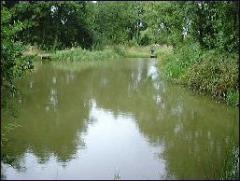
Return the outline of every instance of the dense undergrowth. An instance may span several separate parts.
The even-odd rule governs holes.
[[[210,95],[217,100],[221,100],[225,102],[230,105],[234,105],[238,104],[239,95],[238,86],[238,55],[217,51],[219,50],[213,50],[209,51],[201,49],[197,43],[188,43],[181,46],[175,49],[170,49],[166,47],[162,50],[157,51],[159,58],[161,62],[161,68],[168,79],[173,81],[177,83],[185,85],[194,90],[200,93]]]

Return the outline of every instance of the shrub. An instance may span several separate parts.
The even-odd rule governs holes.
[[[221,54],[217,51],[210,51],[203,54],[200,58],[199,62],[197,63],[190,69],[186,73],[184,79],[188,86],[194,89],[211,94],[214,97],[222,99],[227,100],[232,104],[234,99],[236,101],[237,80],[238,74],[237,65],[237,61],[236,57],[231,57],[225,54]]]

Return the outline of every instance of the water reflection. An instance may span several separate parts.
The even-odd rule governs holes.
[[[91,100],[90,102],[91,107],[89,113],[89,120],[93,120],[87,125],[87,132],[80,133],[78,136],[82,138],[85,143],[85,147],[78,148],[74,157],[66,163],[64,160],[65,165],[59,163],[57,155],[51,154],[47,157],[49,158],[43,162],[38,161],[39,156],[27,150],[21,160],[21,165],[26,169],[15,169],[5,166],[6,171],[6,175],[10,175],[12,179],[21,179],[28,178],[35,179],[39,178],[44,179],[48,178],[53,179],[64,179],[68,178],[73,179],[104,179],[102,178],[112,179],[118,177],[122,179],[135,179],[165,178],[166,176],[165,160],[153,156],[164,151],[163,145],[152,146],[147,142],[143,136],[138,130],[134,116],[130,114],[120,113],[115,115],[109,110],[98,107],[96,100]],[[139,173],[139,170],[148,170],[144,173]],[[130,170],[125,166],[127,165],[133,169]],[[136,162],[143,163],[145,164],[136,164]],[[132,174],[133,171],[136,174]]]
[[[238,125],[236,125],[237,111],[220,104],[216,104],[208,98],[194,95],[182,88],[165,82],[157,68],[157,61],[134,61],[108,62],[97,67],[78,71],[62,70],[44,63],[34,74],[18,83],[22,92],[25,92],[17,121],[23,126],[16,129],[14,134],[9,135],[10,142],[4,149],[4,153],[13,158],[10,167],[8,159],[3,162],[3,175],[8,179],[46,179],[112,179],[116,178],[125,179],[192,179],[197,178],[208,179],[217,178],[222,168],[227,148],[231,146],[231,140],[238,144]],[[34,86],[29,89],[30,82],[34,82]]]

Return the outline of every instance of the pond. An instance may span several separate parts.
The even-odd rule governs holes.
[[[161,72],[158,68],[158,62],[153,59],[141,59],[137,60],[125,60],[97,62],[67,63],[48,63],[36,65],[36,69],[29,75],[18,81],[21,95],[18,99],[18,113],[14,121],[20,125],[7,137],[9,141],[2,151],[11,158],[11,162],[1,161],[2,173],[2,178],[7,179],[195,179],[213,179],[218,177],[222,171],[227,152],[240,142],[238,138],[239,133],[238,110],[216,102],[205,96],[198,95],[178,85],[174,85],[164,80]],[[7,115],[3,120],[8,120]]]

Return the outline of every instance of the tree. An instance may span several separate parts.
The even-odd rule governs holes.
[[[28,59],[22,57],[22,53],[21,53],[24,47],[23,47],[21,42],[15,41],[16,37],[16,33],[24,29],[27,25],[22,22],[13,20],[13,15],[12,11],[7,8],[3,6],[2,5],[1,14],[1,18],[2,16],[1,23],[2,30],[1,35],[2,42],[1,49],[1,61],[2,83],[2,87],[3,93],[2,97],[7,96],[9,96],[9,94],[14,95],[15,91],[15,86],[14,82],[15,78],[21,76],[23,72],[31,67]],[[6,105],[3,101],[1,105]],[[5,99],[2,99],[0,100],[5,101]]]

